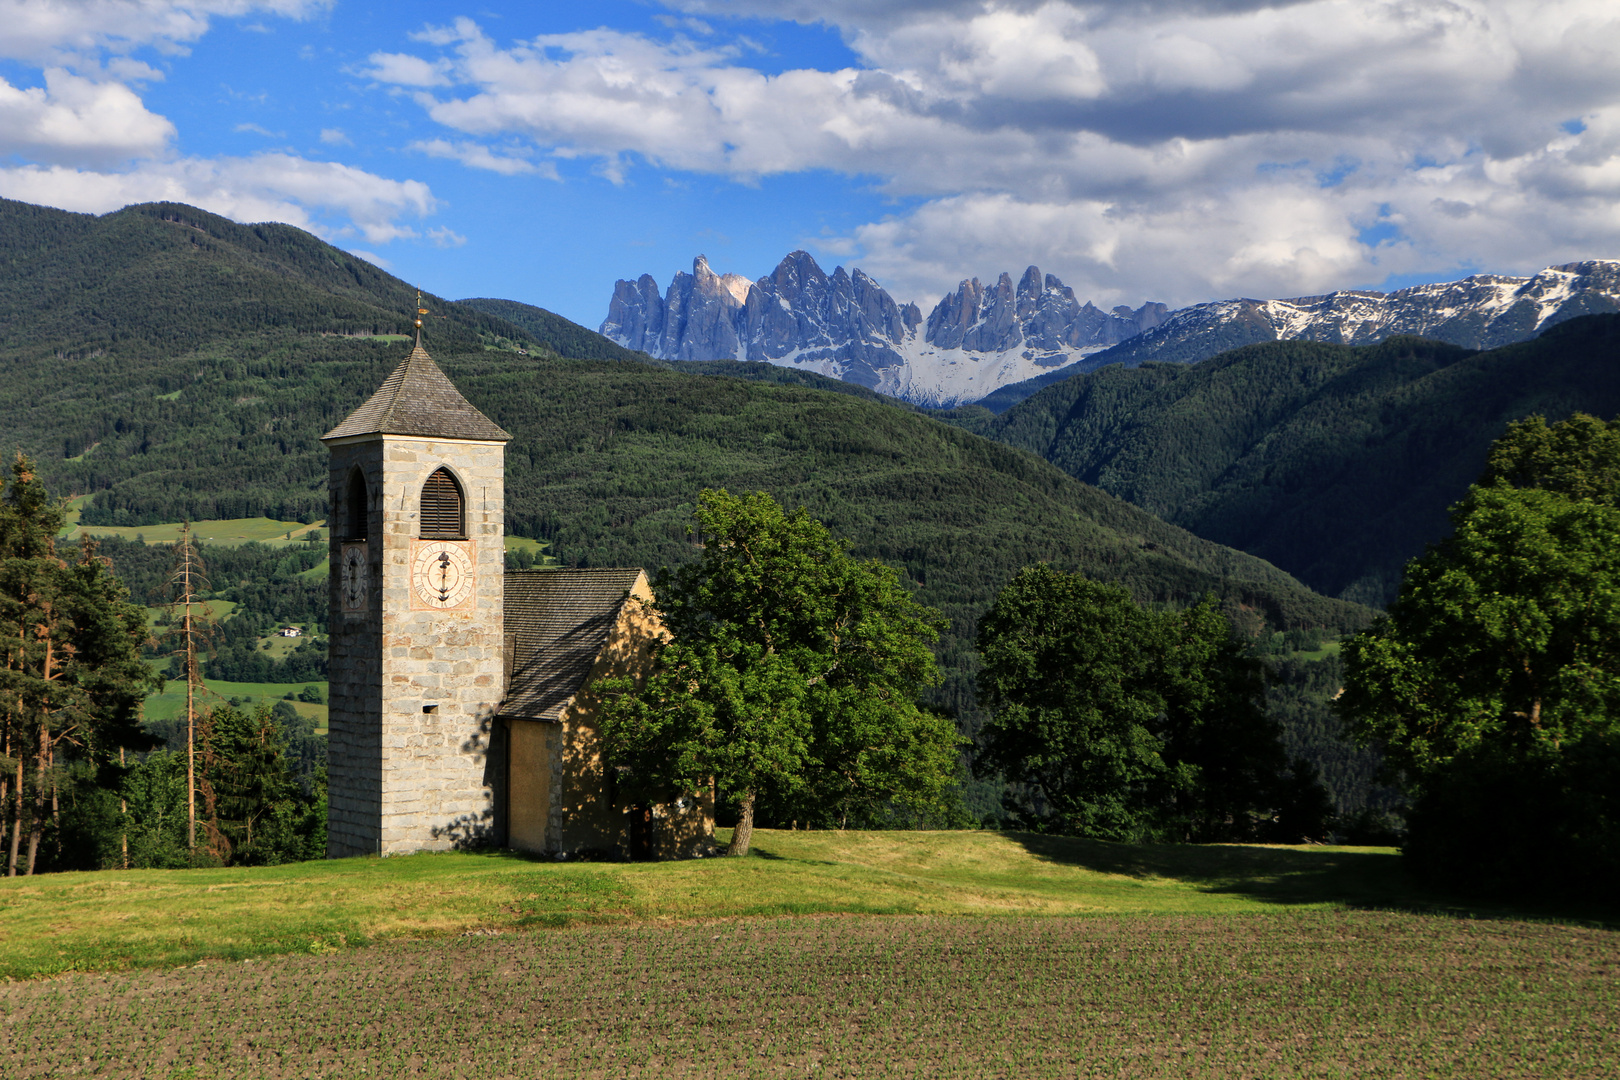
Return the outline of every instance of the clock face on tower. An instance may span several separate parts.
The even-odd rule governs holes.
[[[474,565],[470,543],[454,541],[417,541],[413,544],[410,576],[413,606],[444,610],[461,607],[471,598],[475,582]]]
[[[345,616],[365,612],[368,587],[368,572],[366,546],[362,544],[345,544],[341,550],[340,607]]]

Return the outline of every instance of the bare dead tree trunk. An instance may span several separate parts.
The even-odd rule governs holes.
[[[40,744],[37,751],[36,786],[34,809],[30,822],[26,869],[26,876],[30,876],[34,873],[44,817],[46,800],[46,767],[48,743],[48,736],[46,725],[42,723],[40,729]]]
[[[739,819],[726,853],[729,857],[747,855],[751,843],[754,821],[755,793],[750,792],[743,795]]]
[[[129,869],[127,826],[127,801],[121,794],[120,803],[121,825],[121,856],[120,869]],[[125,748],[120,746],[120,765],[124,767],[126,763],[125,756]]]
[[[21,748],[19,747],[16,769],[16,777],[15,790],[12,808],[12,826],[10,840],[7,877],[16,877],[22,825],[23,809],[23,765]]]

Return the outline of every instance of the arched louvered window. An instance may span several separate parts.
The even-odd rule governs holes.
[[[367,486],[362,473],[359,469],[353,469],[350,474],[345,499],[345,532],[342,539],[353,541],[361,541],[367,539],[368,531],[368,507]]]
[[[421,492],[421,539],[460,539],[465,537],[463,495],[455,479],[446,468],[440,467],[426,481]]]

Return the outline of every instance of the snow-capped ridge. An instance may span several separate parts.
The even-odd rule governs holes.
[[[1031,265],[1015,285],[1005,272],[989,289],[973,278],[938,303],[925,321],[916,304],[899,304],[862,269],[825,271],[802,249],[786,256],[771,273],[743,286],[740,274],[716,275],[703,255],[694,260],[692,274],[678,273],[662,296],[651,276],[618,282],[600,332],[621,344],[663,359],[730,359],[762,361],[811,370],[922,404],[951,405],[982,398],[1001,386],[1037,376],[1130,337],[1162,320],[1169,311],[1163,303],[1103,312],[1090,303],[1081,304],[1061,281]]]
[[[1307,340],[1356,345],[1370,344],[1395,335],[1410,334],[1484,350],[1531,338],[1550,325],[1585,314],[1620,311],[1620,260],[1590,260],[1549,267],[1527,278],[1481,273],[1456,281],[1412,286],[1388,293],[1363,290],[1343,290],[1321,295],[1263,301],[1245,298],[1200,304],[1176,311],[1166,320],[1109,355],[1109,359],[1130,364],[1164,358],[1193,363],[1242,344],[1274,340]]]
[[[924,317],[916,304],[901,305],[860,268],[825,273],[810,254],[801,250],[786,255],[771,273],[752,281],[736,274],[717,275],[700,254],[690,274],[677,273],[664,294],[649,275],[618,283],[600,332],[625,346],[665,359],[762,361],[810,370],[932,407],[978,401],[999,389],[1074,364],[1160,360],[1199,361],[1246,343],[1295,339],[1362,345],[1401,333],[1423,336],[1473,348],[1490,348],[1530,338],[1548,325],[1584,314],[1620,310],[1620,261],[1590,260],[1549,267],[1527,278],[1479,273],[1453,282],[1417,285],[1390,292],[1351,290],[1281,299],[1230,298],[1171,311],[1162,302],[1101,310],[1032,264],[1017,280],[1003,272],[992,284],[966,278]]]

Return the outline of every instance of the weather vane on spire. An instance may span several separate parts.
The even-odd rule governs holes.
[[[416,347],[420,349],[424,319],[430,315],[429,309],[423,306],[423,295],[419,287],[416,292],[416,313],[414,321],[416,336]],[[446,319],[447,315],[434,315],[435,318]]]

